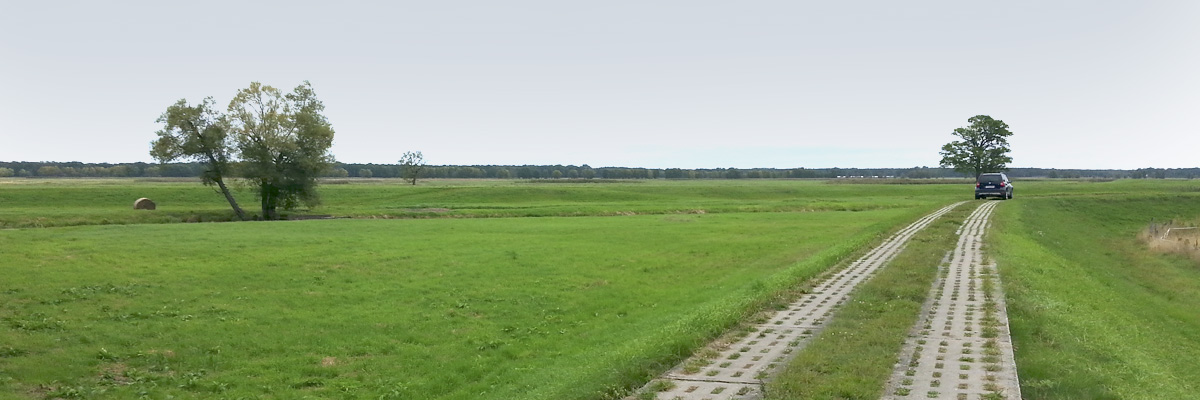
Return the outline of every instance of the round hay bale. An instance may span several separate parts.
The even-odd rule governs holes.
[[[156,204],[151,200],[147,198],[140,198],[135,201],[134,206],[134,210],[156,210]]]

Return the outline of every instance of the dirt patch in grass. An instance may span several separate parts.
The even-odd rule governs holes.
[[[46,398],[49,393],[53,392],[56,388],[46,385],[39,385],[27,391],[29,398],[40,399]]]
[[[98,378],[101,382],[106,381],[118,384],[126,385],[132,383],[132,381],[126,374],[128,367],[126,364],[118,362],[102,366],[101,371]]]

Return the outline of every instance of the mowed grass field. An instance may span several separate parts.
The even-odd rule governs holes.
[[[0,398],[314,398],[571,399],[617,398],[652,378],[738,322],[781,301],[780,295],[861,251],[890,232],[947,203],[970,198],[969,184],[890,185],[829,183],[821,181],[646,181],[586,184],[509,181],[436,181],[414,187],[380,179],[322,186],[325,205],[302,213],[355,219],[173,225],[169,222],[229,219],[221,196],[195,183],[118,180],[0,180],[0,272]],[[1183,398],[1197,378],[1188,368],[1199,344],[1196,264],[1183,258],[1150,253],[1139,247],[1135,234],[1152,218],[1200,216],[1200,181],[1020,181],[1016,199],[998,206],[988,251],[997,257],[1005,281],[1024,390],[1029,398]],[[892,335],[898,351],[905,322],[891,314],[898,299],[914,306],[933,275],[923,259],[936,259],[954,221],[945,221],[900,256],[903,266],[867,288],[876,297],[860,299],[864,313],[850,313],[838,328],[874,343],[867,354],[851,343],[800,358],[894,363],[884,349]],[[829,388],[797,395],[873,398],[884,382],[841,368],[829,368],[819,376],[803,375],[806,386],[819,382]],[[145,196],[160,202],[155,212],[130,211],[133,199]],[[887,325],[866,337],[853,334],[856,328]],[[253,210],[253,198],[244,192],[239,200]],[[1188,358],[1168,359],[1178,347]]]
[[[445,211],[415,219],[355,219],[199,224],[128,224],[183,203],[182,212],[222,214],[221,197],[198,185],[168,182],[93,181],[77,186],[54,182],[4,186],[5,214],[16,219],[42,218],[46,225],[110,222],[106,225],[0,230],[0,267],[6,278],[0,282],[0,397],[31,398],[429,398],[433,399],[614,398],[627,393],[792,288],[851,255],[892,230],[947,202],[953,189],[939,186],[887,188],[799,181],[614,183],[567,185],[512,182],[418,186],[387,184],[325,186],[326,207],[311,212],[386,215],[386,209],[446,208],[564,216],[485,218],[485,213],[457,219]],[[125,210],[125,196],[156,192],[162,207],[154,212]],[[337,206],[347,198],[361,203]]]
[[[821,181],[791,180],[719,181],[599,181],[604,183],[557,183],[553,180],[530,181],[462,180],[425,181],[414,187],[399,180],[338,179],[321,186],[322,206],[289,214],[366,218],[445,218],[582,216],[693,213],[845,211],[922,207],[962,194],[965,185],[831,185]],[[212,189],[198,184],[198,180],[70,179],[0,179],[0,228],[68,226],[73,225],[226,221],[234,217],[223,197]],[[258,214],[258,205],[251,191],[241,189],[234,191],[242,207],[250,214]],[[132,210],[132,203],[141,196],[154,200],[159,208],[153,213]]]

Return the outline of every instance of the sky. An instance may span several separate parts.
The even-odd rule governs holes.
[[[1200,155],[1200,2],[1196,1],[612,1],[169,1],[55,2],[0,0],[0,161],[147,162],[159,115],[180,98],[195,103],[210,95],[222,107],[253,80],[286,90],[310,80],[336,133],[331,153],[341,162],[394,164],[405,151],[421,151],[433,165],[550,164],[660,168],[937,167],[940,149],[970,117],[981,114],[1005,121],[1011,128],[1012,167],[1111,169],[1199,167]]]

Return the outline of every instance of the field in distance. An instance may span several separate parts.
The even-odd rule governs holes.
[[[324,203],[316,208],[290,214],[364,218],[441,218],[587,216],[745,212],[852,211],[921,206],[958,197],[967,185],[827,185],[824,181],[772,180],[734,181],[599,181],[595,183],[556,183],[563,181],[459,180],[424,181],[415,187],[396,179],[343,179],[329,181],[319,189]],[[0,179],[0,228],[106,224],[226,221],[234,217],[222,195],[191,180],[103,179]],[[234,193],[248,213],[257,213],[256,202],[251,191],[239,190]],[[153,212],[131,210],[133,201],[143,196],[154,200],[159,208]]]

